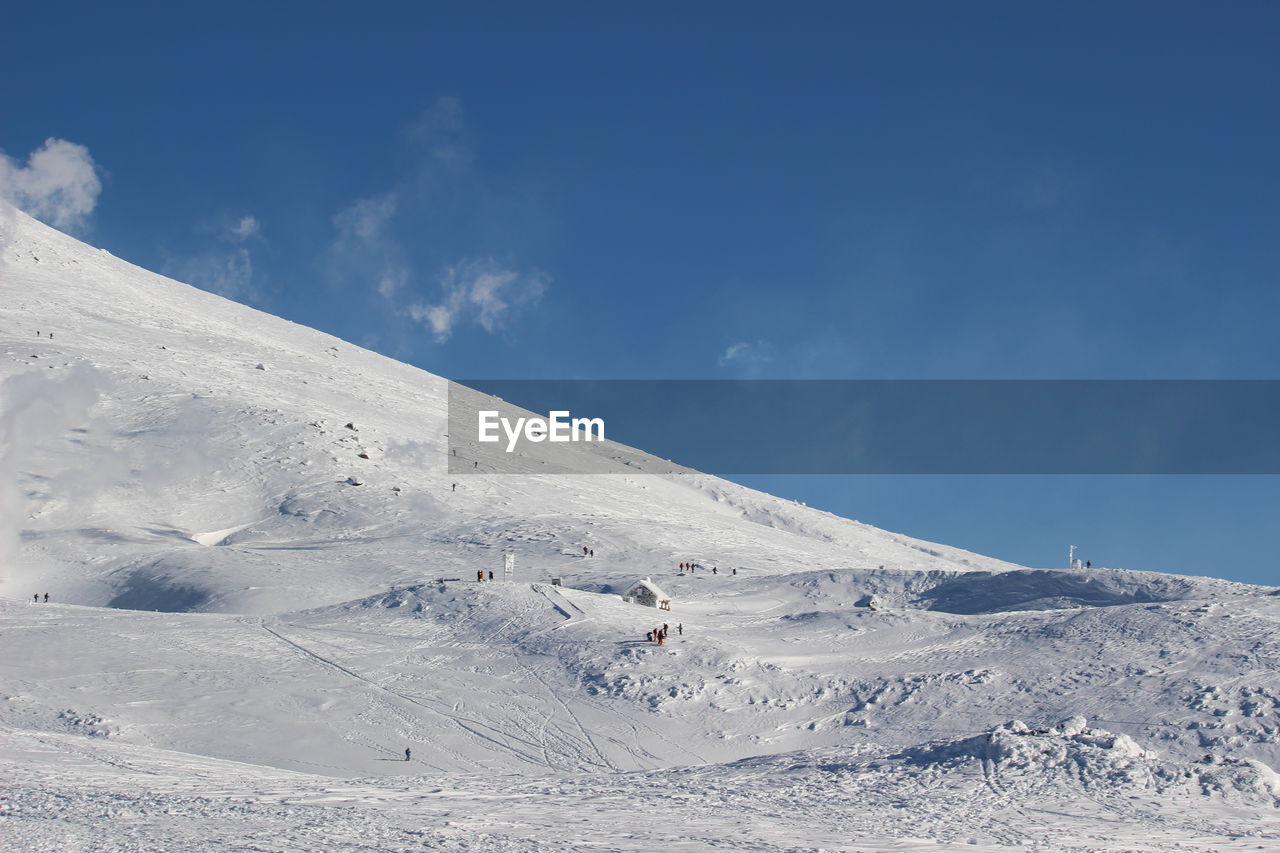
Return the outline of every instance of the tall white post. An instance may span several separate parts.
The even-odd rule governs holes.
[[[1077,545],[1069,545],[1069,556],[1068,567],[1072,569],[1076,568],[1076,561],[1074,555],[1077,549]]]
[[[507,552],[504,556],[504,581],[512,581],[514,577],[515,557],[514,553]]]

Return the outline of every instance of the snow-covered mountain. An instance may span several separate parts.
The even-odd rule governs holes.
[[[0,755],[0,849],[228,849],[532,849],[536,839],[577,847],[645,850],[687,841],[687,848],[826,849],[1275,849],[1280,758],[1280,679],[1275,641],[1280,602],[1271,589],[1149,572],[1035,570],[887,532],[703,475],[449,475],[445,379],[138,268],[10,210],[0,218]],[[624,602],[618,593],[647,576],[672,598],[671,612]],[[666,621],[672,635],[659,647],[643,636]],[[123,812],[137,817],[99,830],[99,817]],[[503,580],[503,554],[516,554],[515,578]]]

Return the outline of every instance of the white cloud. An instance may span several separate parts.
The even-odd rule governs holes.
[[[509,244],[511,229],[491,216],[476,216],[477,210],[510,209],[504,198],[497,202],[474,167],[461,104],[455,97],[439,97],[405,131],[415,157],[412,170],[401,175],[387,191],[360,198],[339,211],[332,219],[337,234],[324,259],[324,275],[335,285],[376,291],[391,311],[427,328],[437,342],[447,341],[461,326],[473,326],[497,334],[513,315],[539,300],[550,279],[539,271],[523,272],[503,267],[493,259],[431,243],[436,234],[441,241],[468,229],[458,223],[484,221],[481,246],[496,238]],[[417,275],[411,259],[424,256],[433,267],[440,258],[467,254],[463,261],[443,267],[436,276],[437,298],[430,298],[431,280]],[[413,226],[413,245],[409,245],[396,235]],[[463,243],[471,243],[477,235],[463,233]]]
[[[467,142],[461,104],[457,98],[442,95],[434,101],[411,127],[409,135],[427,157],[422,168],[452,170],[463,169],[472,163],[472,153]]]
[[[368,197],[357,201],[335,215],[333,221],[339,232],[340,241],[369,245],[385,239],[385,227],[397,209],[397,198],[394,192]]]
[[[774,346],[766,340],[758,340],[754,342],[739,341],[728,346],[720,356],[718,360],[719,367],[742,366],[755,367],[772,361],[774,356]]]
[[[404,260],[404,253],[393,237],[388,234],[388,227],[398,207],[398,197],[394,191],[359,199],[333,216],[333,224],[339,234],[330,248],[326,271],[328,275],[343,283],[353,280],[369,283],[385,300],[394,301],[409,284],[412,270]]]
[[[28,213],[59,228],[76,229],[82,226],[95,207],[102,185],[94,162],[86,146],[50,137],[40,148],[30,154],[25,166],[0,153],[0,195]]]
[[[393,300],[409,281],[409,270],[404,267],[386,267],[379,279],[377,290],[386,300]]]
[[[252,241],[262,241],[260,220],[247,213],[233,220],[223,219],[212,227],[202,225],[200,231],[211,231],[221,245],[184,257],[170,258],[163,264],[162,272],[166,275],[228,298],[243,302],[257,301],[261,295],[255,283],[255,269],[250,248],[246,244]]]
[[[428,325],[438,343],[447,341],[457,326],[467,323],[474,323],[490,333],[498,331],[512,313],[539,301],[549,282],[549,277],[538,271],[522,273],[504,268],[491,259],[469,259],[443,268],[438,279],[444,297],[437,303],[412,305],[406,310],[412,320]]]
[[[242,246],[223,250],[211,250],[180,260],[165,263],[163,271],[166,275],[228,298],[244,301],[256,298],[258,294],[253,282],[254,269],[250,251]]]
[[[261,235],[261,224],[253,215],[245,215],[229,228],[226,238],[234,242],[243,242]]]

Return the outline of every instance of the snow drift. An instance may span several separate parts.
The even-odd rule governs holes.
[[[876,529],[703,475],[455,476],[447,474],[444,379],[148,272],[13,213],[0,258],[0,567],[0,837],[18,850],[236,848],[513,850],[551,843],[636,850],[733,845],[754,849],[1253,849],[1277,839],[1275,766],[1280,766],[1280,599],[1269,589],[1147,572],[1034,570]],[[618,594],[648,576],[673,600],[670,613],[623,602]],[[506,554],[515,554],[515,579],[501,579]],[[664,647],[643,639],[667,622]]]

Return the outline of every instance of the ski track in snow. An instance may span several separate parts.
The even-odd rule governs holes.
[[[613,447],[631,474],[537,475],[541,460],[527,457],[528,475],[449,474],[444,379],[144,271],[15,213],[0,236],[0,489],[18,488],[0,525],[18,543],[0,584],[0,851],[411,851],[613,850],[908,851],[1252,851],[1280,849],[1280,620],[1276,590],[1147,572],[1034,570],[894,534],[700,474],[646,475],[643,453]],[[647,576],[672,597],[671,612],[624,603],[618,593]],[[500,572],[505,552],[516,553],[515,581],[476,582],[476,570]],[[674,629],[662,648],[642,638],[665,621]]]

